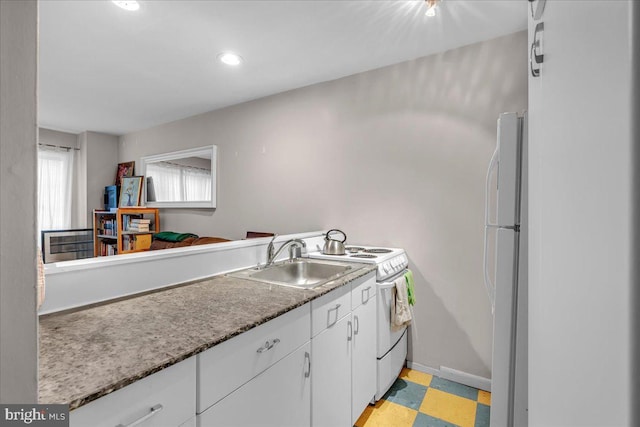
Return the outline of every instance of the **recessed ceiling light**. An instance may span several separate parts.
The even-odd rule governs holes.
[[[112,0],[112,2],[121,8],[130,11],[134,11],[139,10],[140,6],[138,2],[134,0]]]
[[[221,53],[217,56],[219,60],[225,64],[233,66],[237,66],[241,64],[243,61],[242,57],[234,53],[228,52],[223,52],[225,53]]]

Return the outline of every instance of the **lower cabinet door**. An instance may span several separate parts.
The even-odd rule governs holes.
[[[304,427],[310,425],[310,394],[311,344],[307,343],[202,413],[197,416],[197,427],[214,427],[218,426],[231,427],[271,427]]]
[[[352,426],[351,419],[351,350],[353,335],[353,327],[350,313],[339,321],[312,338],[312,405],[312,427],[347,427]]]
[[[194,356],[187,359],[153,374],[78,408],[70,412],[70,427],[109,427],[134,425],[138,427],[178,427],[195,416],[196,362]]]
[[[367,406],[375,397],[377,384],[376,383],[377,368],[376,363],[376,310],[375,297],[366,303],[359,306],[353,312],[353,331],[352,378],[352,414],[351,423],[353,426]]]

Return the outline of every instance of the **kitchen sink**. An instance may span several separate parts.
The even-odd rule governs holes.
[[[275,264],[265,268],[253,268],[239,271],[234,273],[230,273],[229,276],[285,286],[308,289],[320,286],[332,280],[336,279],[361,267],[356,267],[339,263],[305,259],[298,259],[291,261],[287,261]]]

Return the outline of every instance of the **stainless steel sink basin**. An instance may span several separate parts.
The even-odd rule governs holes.
[[[337,263],[305,259],[298,259],[291,262],[287,261],[269,266],[265,268],[253,268],[229,274],[230,276],[240,278],[280,285],[301,288],[315,288],[358,269],[358,267]]]

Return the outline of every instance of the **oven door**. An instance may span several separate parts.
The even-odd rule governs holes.
[[[380,359],[386,355],[398,342],[406,329],[406,326],[398,327],[393,326],[391,322],[391,305],[393,302],[393,289],[395,285],[394,281],[405,274],[407,270],[406,269],[382,282],[377,282],[377,336],[378,340],[377,354],[377,358]]]

